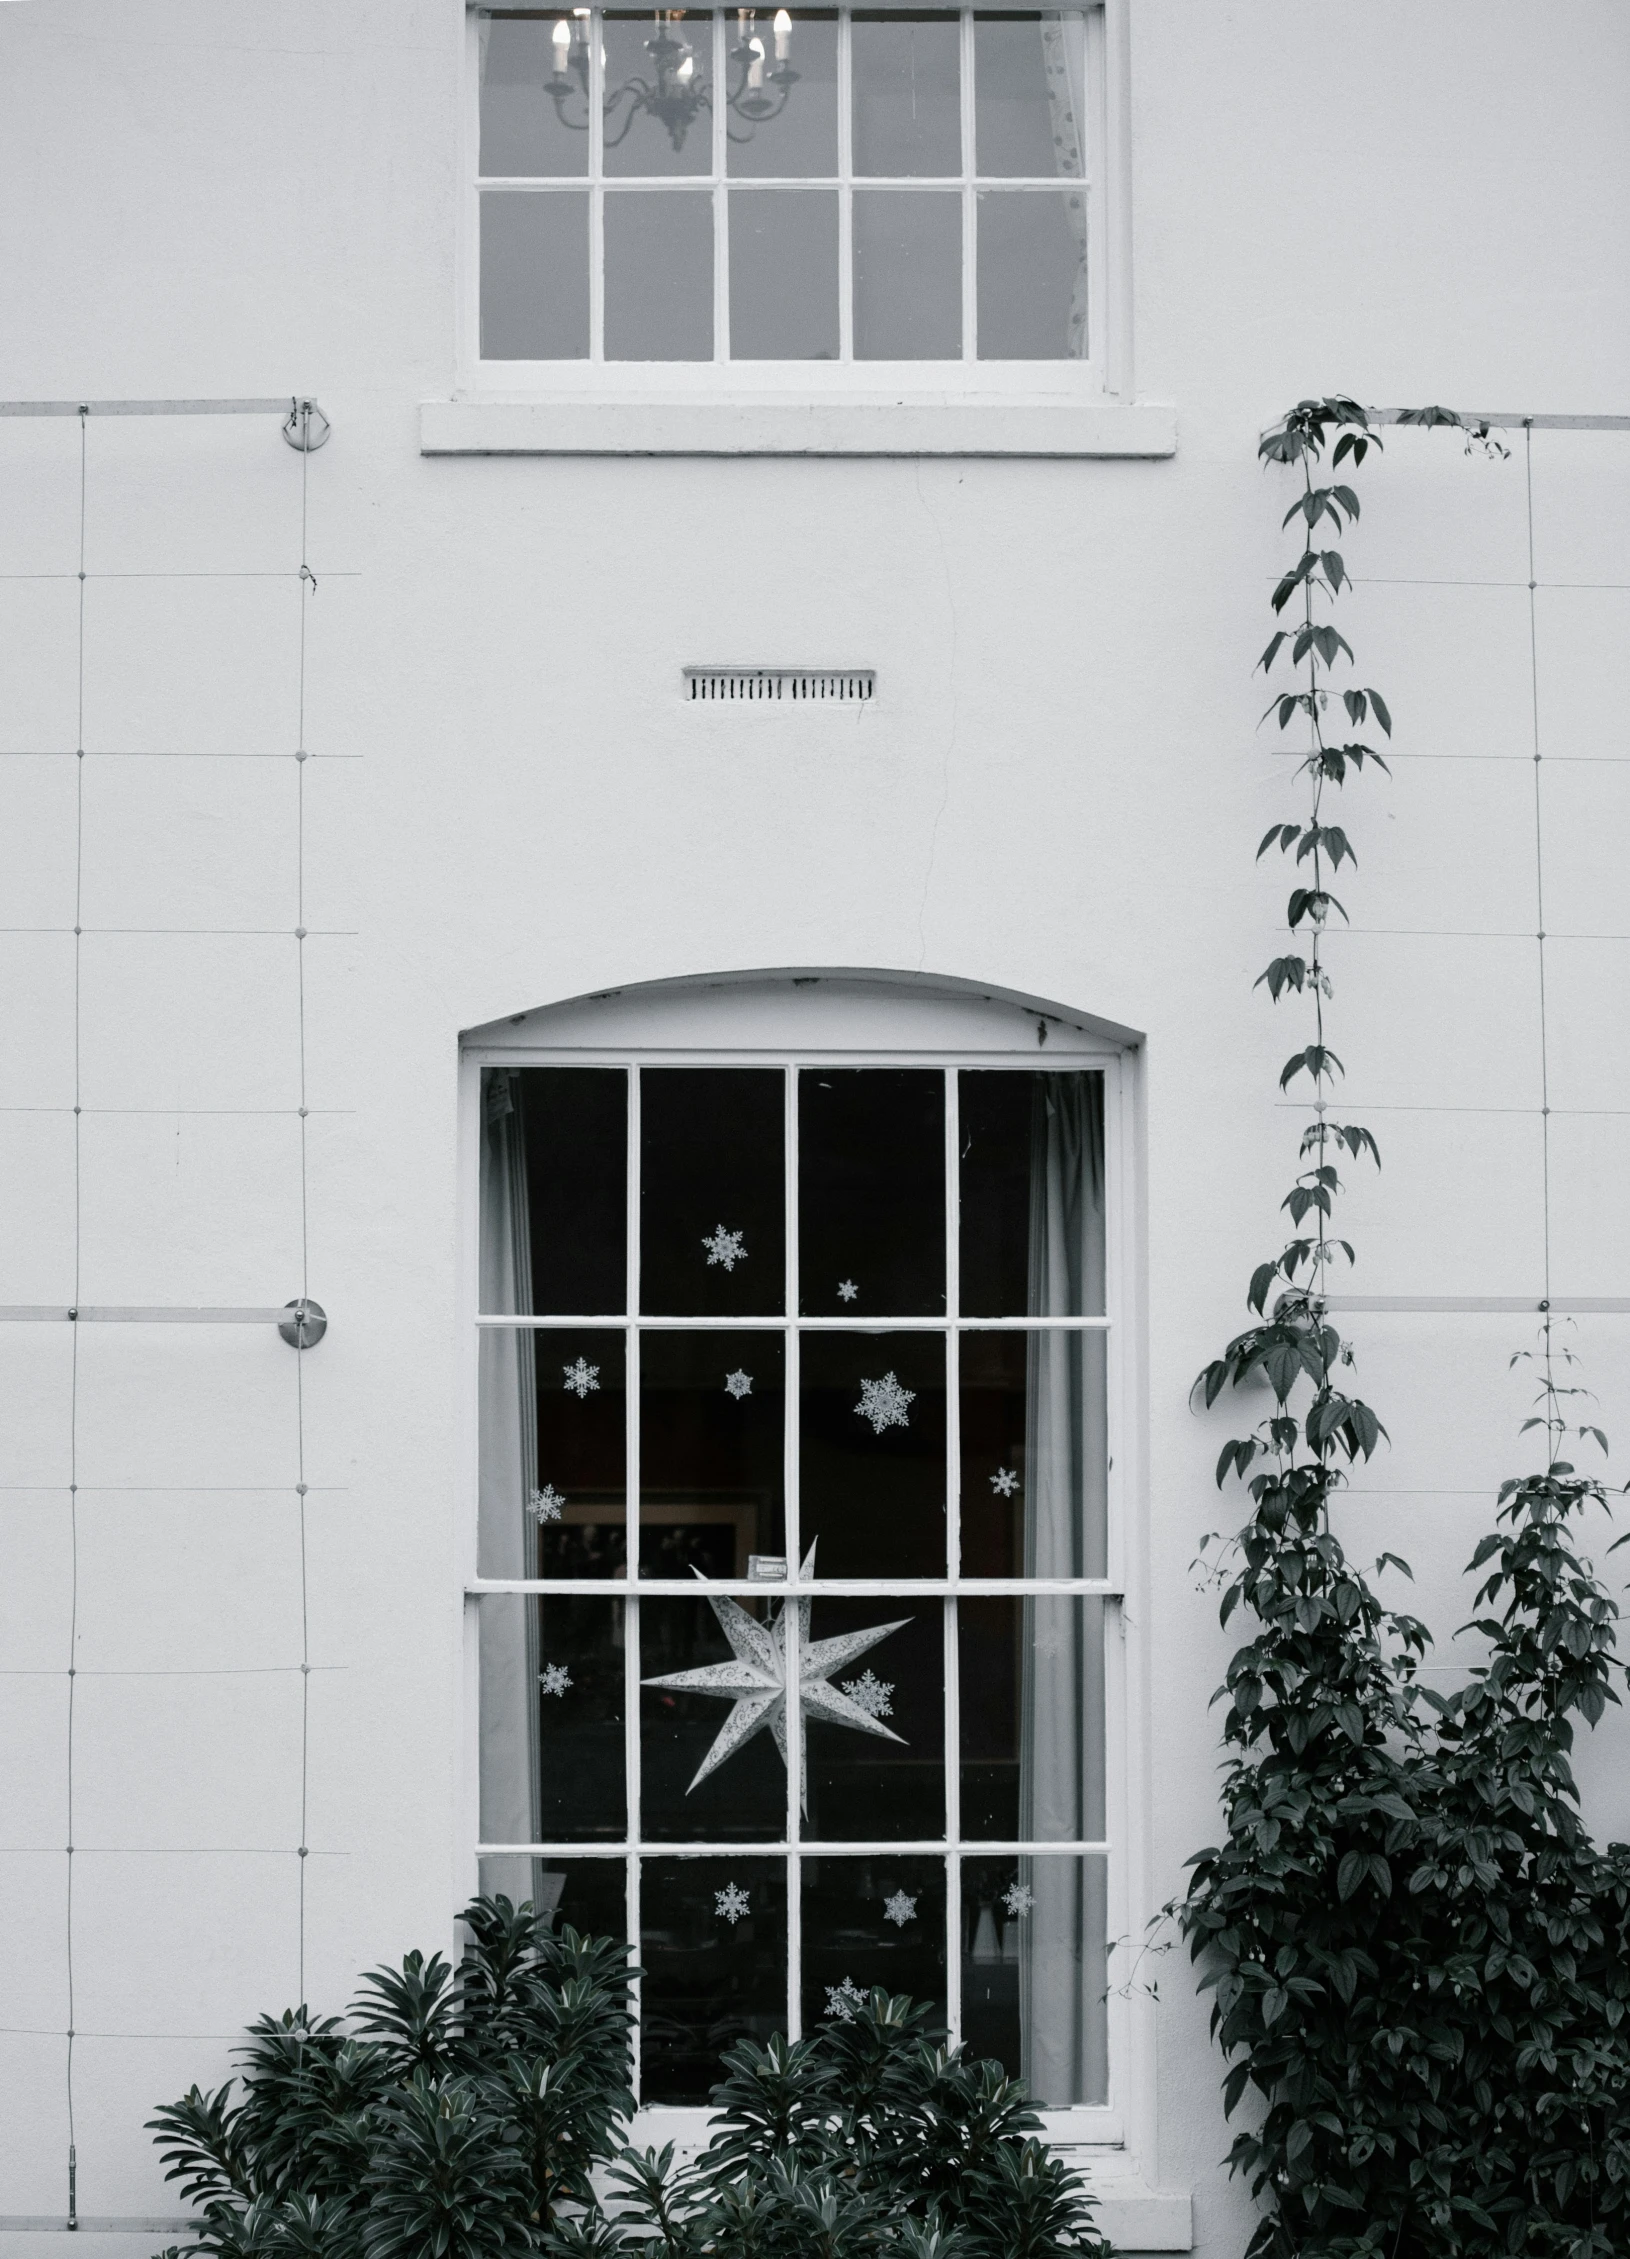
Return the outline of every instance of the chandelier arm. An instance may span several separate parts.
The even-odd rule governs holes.
[[[552,86],[545,87],[550,95],[558,122],[567,130],[586,133],[589,129],[589,119],[587,114],[581,124],[575,123],[566,114],[564,105],[578,89],[568,84],[558,90]],[[584,98],[587,105],[586,92]]]

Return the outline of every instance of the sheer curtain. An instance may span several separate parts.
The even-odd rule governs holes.
[[[1069,358],[1084,358],[1088,351],[1089,274],[1088,269],[1088,227],[1083,160],[1085,100],[1085,43],[1081,18],[1044,13],[1040,26],[1044,72],[1048,95],[1049,123],[1060,177],[1080,184],[1064,199],[1067,219],[1076,252],[1076,267],[1068,319],[1066,353]]]
[[[537,1680],[536,1603],[531,1595],[488,1596],[480,1602],[480,1834],[485,1841],[537,1841]],[[530,1331],[489,1329],[482,1332],[479,1373],[479,1542],[481,1574],[497,1578],[525,1578],[534,1571],[527,1504],[536,1483],[536,1425],[534,1338]],[[485,1076],[480,1196],[480,1307],[484,1314],[524,1313],[531,1308],[529,1213],[519,1075],[493,1069]],[[521,1901],[531,1896],[531,1859],[513,1856],[483,1862],[482,1887]]]
[[[1104,2099],[1107,2082],[1106,1909],[1102,1859],[1064,1856],[1021,1860],[1020,1881],[1034,1897],[1030,1914],[1019,1922],[1021,2068],[1035,2100],[1044,2107]],[[1038,1597],[1025,1606],[1020,1771],[1020,1833],[1029,1840],[1095,1839],[1104,1833],[1102,1603]],[[1058,1330],[1028,1336],[1025,1576],[1039,1579],[1104,1574],[1107,1460],[1103,1336]],[[1101,1311],[1104,1256],[1102,1077],[1077,1073],[1038,1076],[1032,1125],[1028,1302],[1032,1316],[1066,1316]]]

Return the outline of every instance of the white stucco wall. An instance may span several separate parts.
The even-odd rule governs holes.
[[[0,1302],[280,1304],[301,1290],[297,924],[304,920],[309,1281],[332,1326],[302,1366],[308,1645],[300,1626],[296,1358],[268,1328],[81,1327],[6,1328],[0,1356],[0,2217],[57,2216],[65,2203],[66,1658],[75,1654],[75,2099],[81,2212],[125,2219],[170,2211],[141,2122],[156,2100],[225,2074],[228,2034],[299,1985],[300,1655],[311,1661],[304,1941],[307,1998],[337,2008],[362,1965],[445,1939],[463,1885],[454,1305],[457,1033],[510,1012],[616,984],[735,968],[864,966],[989,982],[1139,1030],[1146,1185],[1148,1874],[1157,1904],[1210,1828],[1221,1635],[1191,1567],[1202,1534],[1232,1516],[1209,1479],[1223,1424],[1186,1411],[1189,1379],[1240,1320],[1243,1280],[1273,1240],[1300,1114],[1271,1100],[1297,1017],[1252,995],[1282,891],[1250,852],[1291,794],[1255,728],[1284,484],[1255,466],[1257,429],[1304,392],[1560,413],[1627,408],[1630,25],[1613,0],[1365,0],[1133,1],[1132,98],[1137,389],[1177,407],[1179,454],[1154,462],[421,459],[417,407],[453,384],[459,1],[19,0],[0,9],[0,398],[315,394],[335,429],[309,467],[304,910],[295,853],[301,463],[267,419],[92,421],[88,438],[83,735],[87,759],[76,915],[80,434],[75,422],[0,422]],[[1355,930],[1334,939],[1336,1045],[1387,1165],[1347,1208],[1365,1294],[1538,1295],[1543,1225],[1526,458],[1468,459],[1449,436],[1396,433],[1366,470],[1343,626],[1397,718],[1395,779],[1353,794]],[[1541,432],[1532,450],[1547,925],[1551,1281],[1560,1296],[1630,1293],[1630,915],[1621,844],[1630,825],[1630,439]],[[1356,1549],[1411,1557],[1419,1603],[1446,1638],[1464,1611],[1458,1578],[1500,1476],[1528,1466],[1520,1316],[1360,1314],[1350,1326],[1391,1441],[1342,1513]],[[1152,2185],[1193,2190],[1197,2251],[1223,2259],[1244,2241],[1201,2008],[1167,1960],[1138,2163]],[[679,668],[722,653],[877,666],[880,694],[866,710],[718,711],[680,703]],[[1627,1318],[1591,1317],[1576,1342],[1620,1452],[1630,1449]],[[1584,1762],[1594,1819],[1630,1833],[1625,1735],[1608,1727]],[[76,1013],[82,1107],[76,1235],[73,1100]],[[12,2227],[7,2254],[61,2248]]]

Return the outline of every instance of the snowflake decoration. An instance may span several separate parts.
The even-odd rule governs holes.
[[[724,1384],[726,1391],[733,1398],[739,1400],[751,1394],[752,1388],[752,1376],[743,1369],[738,1369],[727,1374]]]
[[[724,1889],[715,1893],[716,1915],[728,1921],[733,1927],[749,1910],[749,1893],[740,1889],[732,1880]]]
[[[748,1259],[743,1232],[728,1229],[721,1223],[712,1235],[704,1236],[701,1243],[707,1250],[708,1266],[720,1265],[728,1272],[732,1271],[737,1261]]]
[[[868,1996],[846,1975],[838,1986],[826,1988],[829,2015],[843,2021],[851,2020],[856,2012],[866,2006]]]
[[[577,1395],[580,1400],[586,1399],[587,1394],[599,1391],[599,1365],[589,1365],[580,1355],[575,1364],[563,1367],[564,1383],[567,1390]]]
[[[900,1889],[884,1901],[885,1919],[901,1928],[915,1919],[916,1899]]]
[[[1004,1893],[1003,1903],[1012,1916],[1021,1917],[1031,1911],[1035,1902],[1033,1892],[1022,1883],[1016,1882]]]
[[[526,1510],[540,1524],[561,1522],[562,1510],[566,1502],[564,1495],[557,1492],[552,1484],[547,1484],[541,1489],[533,1489]]]
[[[559,1664],[547,1664],[539,1675],[539,1684],[546,1695],[562,1697],[574,1683],[567,1669]]]
[[[837,1290],[840,1299],[846,1302],[852,1302],[857,1298],[858,1290],[857,1283],[850,1279],[845,1279],[839,1283]]]
[[[860,1677],[842,1683],[842,1690],[858,1707],[875,1719],[893,1715],[892,1695],[895,1682],[882,1682],[868,1668]]]
[[[907,1408],[917,1393],[904,1388],[892,1370],[878,1380],[861,1380],[861,1400],[854,1409],[857,1415],[870,1421],[877,1435],[890,1426],[908,1427]]]
[[[1010,1498],[1023,1487],[1015,1470],[1003,1467],[989,1478],[993,1490],[1001,1497]]]

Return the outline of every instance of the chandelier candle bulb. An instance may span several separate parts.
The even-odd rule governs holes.
[[[555,70],[559,74],[564,74],[568,61],[572,38],[572,28],[568,20],[563,18],[556,21],[552,34]]]
[[[791,18],[789,13],[784,7],[777,10],[774,17],[774,38],[775,58],[778,64],[785,63],[788,59],[790,48]]]
[[[755,37],[750,43],[751,60],[748,71],[748,88],[755,92],[761,90],[764,82],[764,50],[763,43]]]

